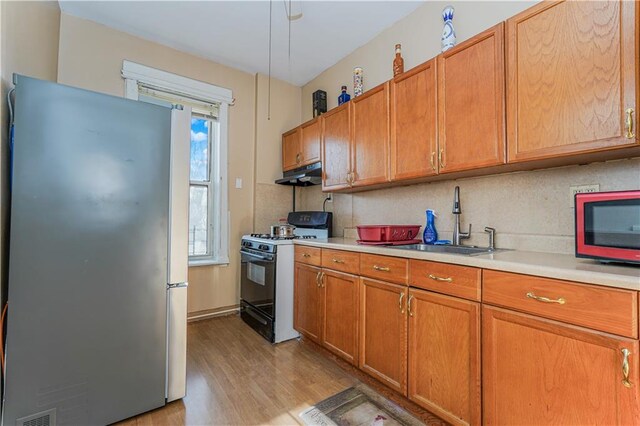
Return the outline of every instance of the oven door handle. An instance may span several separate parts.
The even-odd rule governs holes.
[[[269,261],[273,261],[273,259],[271,258],[259,255],[244,251],[239,252],[243,255],[245,255],[257,258],[262,260]]]

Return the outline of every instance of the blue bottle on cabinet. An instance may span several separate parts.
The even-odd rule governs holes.
[[[341,95],[339,95],[338,100],[338,105],[341,105],[349,101],[350,100],[350,96],[347,92],[347,86],[342,86],[341,89]]]
[[[438,239],[438,237],[434,222],[435,214],[434,210],[428,209],[426,212],[426,218],[427,222],[423,234],[423,242],[426,244],[434,244]]]

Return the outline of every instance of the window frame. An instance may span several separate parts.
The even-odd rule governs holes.
[[[229,122],[228,115],[229,106],[234,102],[232,91],[228,89],[188,78],[125,60],[123,61],[122,76],[125,80],[125,98],[139,100],[139,85],[150,86],[167,93],[173,93],[177,96],[184,96],[212,103],[219,104],[217,135],[215,139],[209,138],[209,188],[208,201],[211,238],[208,242],[210,246],[210,255],[204,256],[189,256],[189,266],[220,265],[229,265],[229,226],[230,216],[228,208],[228,126]],[[192,181],[188,182],[190,189]]]

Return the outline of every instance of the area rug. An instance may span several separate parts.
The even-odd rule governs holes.
[[[414,426],[425,424],[402,408],[380,395],[370,388],[362,384],[358,384],[326,399],[300,414],[301,419],[305,425],[314,426],[384,426],[401,425]]]

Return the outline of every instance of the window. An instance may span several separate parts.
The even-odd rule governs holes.
[[[191,119],[190,152],[189,225],[189,256],[193,259],[212,257],[214,250],[213,239],[214,235],[213,224],[213,209],[212,196],[213,188],[211,176],[211,160],[212,146],[216,146],[219,132],[219,124],[217,120],[194,112]]]
[[[176,125],[179,134],[180,140],[171,143],[179,142],[189,146],[189,195],[188,240],[189,266],[228,263],[228,207],[226,177],[228,108],[232,101],[230,90],[186,78],[130,62],[124,60],[122,74],[125,79],[125,90],[127,98],[139,100],[162,105],[179,110],[174,112],[174,119],[179,120],[181,124]]]

